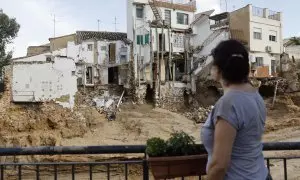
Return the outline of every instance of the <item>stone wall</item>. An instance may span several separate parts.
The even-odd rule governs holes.
[[[185,107],[185,100],[184,96],[186,89],[186,84],[182,83],[172,82],[168,82],[164,85],[161,85],[161,98],[159,102],[159,106],[166,109],[173,111],[176,111]]]

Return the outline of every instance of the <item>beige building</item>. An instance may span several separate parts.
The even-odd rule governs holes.
[[[282,13],[278,12],[272,11],[266,8],[261,8],[250,5],[245,6],[247,7],[242,8],[230,13],[230,28],[231,30],[240,32],[239,39],[243,40],[246,44],[249,49],[250,55],[250,59],[253,65],[256,65],[257,69],[256,76],[261,77],[272,76],[276,76],[276,67],[279,63],[280,55],[283,51],[282,23]]]

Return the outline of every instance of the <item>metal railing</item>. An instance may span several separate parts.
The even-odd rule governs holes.
[[[32,162],[26,163],[16,162],[6,163],[0,162],[0,180],[10,179],[44,179],[46,175],[48,180],[50,176],[56,180],[62,176],[66,179],[83,179],[83,175],[87,179],[116,179],[116,174],[118,179],[138,179],[149,180],[149,168],[145,152],[146,146],[142,145],[140,146],[97,146],[75,147],[40,147],[18,148],[0,148],[0,156],[22,156],[43,155],[47,156],[60,155],[96,155],[115,154],[113,155],[122,154],[140,154],[139,158],[122,160],[106,161],[99,162],[95,161],[91,162]],[[264,151],[281,151],[300,150],[300,142],[288,143],[264,143]],[[287,162],[291,159],[298,159],[299,157],[296,156],[292,157],[266,157],[266,164],[272,175],[272,171],[270,163],[274,161],[283,160],[283,165],[284,179],[288,179]],[[138,178],[132,178],[132,174],[129,168],[131,166],[138,166],[134,171],[138,171]],[[199,153],[206,153],[206,152],[202,144],[197,146]],[[64,167],[62,174],[61,167]]]
[[[264,9],[262,8],[257,7],[253,6],[252,8],[252,12],[253,16],[264,17]]]

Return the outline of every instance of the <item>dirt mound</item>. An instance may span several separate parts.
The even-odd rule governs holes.
[[[267,100],[266,101],[268,112],[267,116],[266,133],[290,127],[300,126],[300,93],[293,93],[291,94],[287,94],[280,96],[277,97],[274,104],[274,107],[272,107],[272,98],[271,98]]]

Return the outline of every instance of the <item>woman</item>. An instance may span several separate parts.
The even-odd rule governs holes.
[[[222,84],[224,94],[215,105],[212,111],[202,129],[202,140],[208,153],[208,162],[207,166],[208,180],[265,180],[269,178],[267,169],[264,162],[264,157],[262,151],[263,147],[261,142],[265,124],[266,116],[266,110],[264,102],[257,90],[250,85],[248,78],[250,69],[249,60],[249,55],[246,49],[240,42],[233,40],[229,40],[220,43],[212,52],[213,62],[211,74],[214,79]]]

